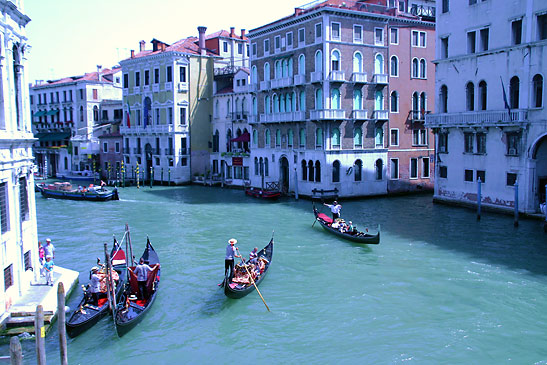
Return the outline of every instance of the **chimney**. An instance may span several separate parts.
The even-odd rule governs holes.
[[[205,33],[207,28],[204,26],[200,26],[196,29],[198,29],[199,35],[199,48],[201,56],[206,54],[205,39]]]
[[[135,51],[133,50],[131,50],[131,58],[134,58],[135,56]]]
[[[140,48],[140,52],[146,51],[145,50],[145,43],[147,43],[143,40],[142,39],[139,43]]]
[[[245,29],[241,29],[241,39],[244,39],[245,37],[246,31]]]
[[[235,27],[230,27],[230,37],[235,37]]]
[[[303,13],[303,9],[299,8],[295,8],[295,10],[294,15],[297,16]]]
[[[101,73],[102,65],[97,65],[97,69],[98,81],[101,81]]]

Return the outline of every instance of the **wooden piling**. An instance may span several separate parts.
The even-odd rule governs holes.
[[[519,217],[518,204],[518,178],[515,182],[514,189],[515,187],[515,192],[514,215],[514,227],[518,227],[519,223],[518,221]]]
[[[45,342],[45,334],[44,319],[43,306],[39,304],[36,308],[35,323],[35,335],[36,345],[37,365],[47,365],[46,361]]]
[[[480,220],[481,218],[481,203],[482,199],[481,194],[481,182],[480,176],[477,181],[477,220]]]
[[[64,284],[60,281],[58,285],[57,296],[57,316],[59,337],[60,353],[60,363],[63,365],[68,365],[67,341],[66,332],[66,323],[65,300],[65,293]]]
[[[21,365],[23,364],[23,360],[22,349],[19,338],[16,336],[12,336],[10,340],[10,357],[11,365]]]

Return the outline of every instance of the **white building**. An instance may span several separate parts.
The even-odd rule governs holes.
[[[31,19],[24,14],[22,1],[13,1],[0,0],[1,17],[0,25],[0,139],[0,260],[2,281],[0,279],[0,318],[4,317],[12,303],[21,296],[24,291],[30,287],[31,281],[36,281],[39,275],[38,246],[34,191],[33,164],[32,146],[34,141],[31,125],[28,92],[25,69],[28,50],[28,41],[25,34],[25,26]]]
[[[118,102],[117,108],[120,109],[122,97],[121,68],[103,69],[99,66],[97,71],[77,76],[67,77],[57,80],[40,81],[30,87],[30,99],[33,122],[33,129],[38,140],[35,145],[36,164],[41,174],[49,176],[54,176],[99,169],[99,142],[98,138],[109,125],[102,122],[104,111],[108,111],[113,100]]]
[[[467,204],[477,204],[478,180],[481,180],[481,203],[504,210],[513,210],[515,205],[515,184],[518,180],[518,207],[521,212],[538,212],[540,202],[545,202],[545,186],[547,182],[547,114],[545,110],[544,80],[547,72],[547,65],[544,58],[547,46],[547,2],[539,0],[519,0],[502,2],[490,0],[451,1],[443,0],[437,3],[436,78],[437,105],[436,114],[426,117],[426,125],[437,132],[435,191],[434,200]]]

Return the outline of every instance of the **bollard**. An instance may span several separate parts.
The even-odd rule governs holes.
[[[169,167],[168,172],[168,186],[170,186],[170,182],[171,180],[170,179],[171,171]]]
[[[515,194],[514,213],[514,227],[518,227],[519,223],[518,222],[519,217],[518,206],[518,179],[517,179],[514,186],[515,188]]]
[[[36,345],[37,365],[47,365],[46,361],[45,342],[45,336],[44,317],[43,308],[41,304],[36,307],[35,324],[35,337]]]
[[[60,363],[63,365],[68,365],[67,341],[66,332],[66,323],[65,300],[65,292],[64,285],[61,281],[58,285],[57,296],[57,317],[59,337],[60,353]]]
[[[299,199],[298,190],[298,176],[297,169],[296,166],[294,170],[295,182],[295,199],[297,200]]]
[[[161,180],[161,184],[162,186],[164,182],[163,175],[163,167],[161,167],[161,175],[160,182]]]
[[[11,365],[22,365],[23,363],[23,359],[22,350],[19,338],[17,336],[13,336],[10,340],[10,357]]]
[[[139,171],[139,165],[137,162],[136,171],[136,184],[138,189],[140,188],[139,183],[139,176],[140,178]]]
[[[153,184],[153,168],[151,165],[150,170],[150,188],[152,188]]]
[[[477,181],[478,186],[477,187],[477,220],[480,220],[481,216],[481,199],[482,201],[481,192],[481,182],[480,176]]]

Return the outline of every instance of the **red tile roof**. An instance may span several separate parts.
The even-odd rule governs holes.
[[[80,81],[98,81],[98,72],[94,71],[96,72],[86,73],[83,75],[67,77],[55,80],[47,80],[46,83],[32,85],[32,87],[38,86],[61,85],[59,84],[70,83]],[[106,68],[100,71],[101,75],[101,82],[111,82],[113,81],[111,76],[115,73],[121,71],[121,67],[114,67],[111,69]]]

